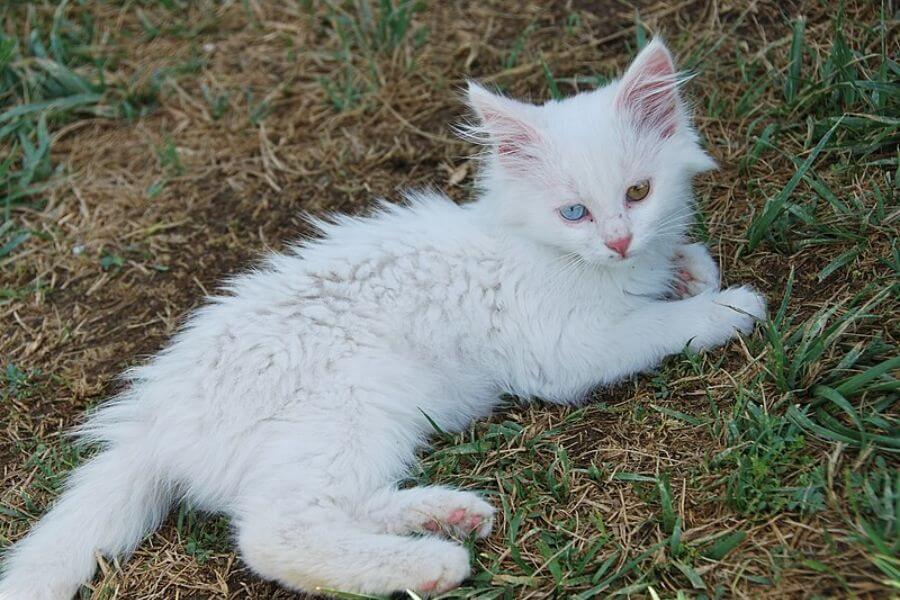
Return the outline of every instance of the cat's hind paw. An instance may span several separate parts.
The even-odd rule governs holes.
[[[471,570],[468,551],[464,548],[448,542],[440,542],[452,546],[451,548],[442,548],[441,556],[423,557],[428,561],[427,565],[422,565],[421,572],[417,576],[419,581],[414,587],[414,591],[423,597],[429,597],[442,594],[459,586],[470,574]]]
[[[475,493],[439,487],[418,489],[415,498],[405,503],[403,519],[409,524],[411,530],[423,533],[446,534],[455,537],[465,537],[473,533],[477,538],[487,537],[492,529],[495,509]]]

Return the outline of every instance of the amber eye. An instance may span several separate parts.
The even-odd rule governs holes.
[[[644,180],[629,187],[626,191],[627,198],[631,201],[640,201],[648,196],[650,189],[650,184],[649,180]]]

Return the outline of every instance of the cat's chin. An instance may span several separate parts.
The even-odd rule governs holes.
[[[601,268],[609,270],[631,269],[636,261],[636,256],[628,256],[621,258],[613,258],[602,260],[597,263],[598,268]]]

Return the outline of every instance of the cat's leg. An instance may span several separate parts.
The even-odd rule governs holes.
[[[428,486],[400,490],[386,489],[374,495],[363,508],[369,517],[382,531],[399,534],[420,533],[445,533],[455,537],[464,537],[474,533],[477,538],[487,537],[491,532],[495,509],[476,493],[439,486]]]
[[[412,537],[377,532],[371,523],[354,519],[345,507],[334,504],[334,499],[326,496],[262,497],[241,507],[236,516],[237,539],[242,559],[259,575],[277,581],[290,588],[312,592],[327,589],[366,594],[388,594],[409,589],[426,596],[446,591],[459,585],[470,574],[469,553],[461,545],[432,536]]]
[[[722,345],[740,333],[748,334],[752,331],[756,322],[765,316],[765,298],[750,287],[742,286],[720,290],[707,290],[695,296],[677,301],[655,301],[647,304],[630,314],[611,329],[610,334],[614,343],[612,349],[637,357],[646,353],[658,355],[657,361],[667,355],[679,352],[687,346],[696,351],[711,349]]]
[[[633,374],[644,371],[656,365],[666,356],[679,353],[686,347],[699,351],[721,346],[739,333],[750,333],[756,321],[765,316],[765,300],[759,293],[749,287],[737,287],[719,291],[708,290],[696,296],[674,301],[650,301],[613,322],[595,317],[589,313],[570,318],[560,336],[553,340],[553,345],[540,346],[540,353],[515,363],[522,369],[511,378],[519,385],[509,391],[518,395],[539,397],[552,402],[565,403],[578,402],[590,390],[600,385],[613,383]],[[533,340],[533,346],[538,347],[541,340]]]
[[[693,243],[681,246],[676,252],[674,258],[676,273],[676,279],[674,287],[674,296],[678,298],[684,298],[697,295],[708,290],[718,290],[720,283],[720,275],[718,266],[705,245],[701,243]]]

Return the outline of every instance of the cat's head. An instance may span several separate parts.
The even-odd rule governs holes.
[[[617,264],[648,251],[678,244],[691,221],[691,178],[696,173],[714,168],[715,163],[701,148],[678,90],[680,76],[664,43],[654,40],[639,53],[622,78],[596,90],[536,106],[495,94],[471,82],[467,98],[479,121],[467,131],[490,148],[480,183],[485,189],[485,200],[495,206],[497,218],[545,244],[593,263]]]

